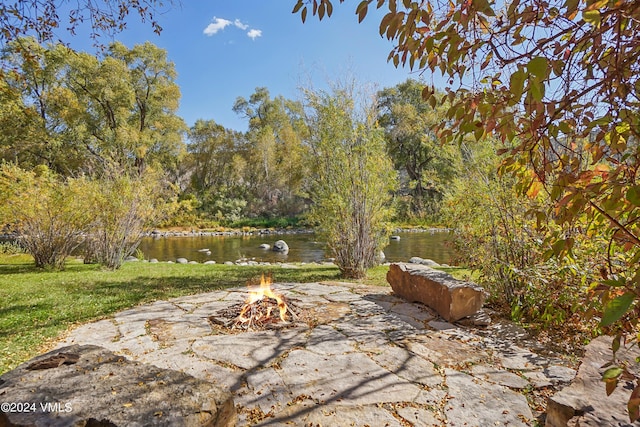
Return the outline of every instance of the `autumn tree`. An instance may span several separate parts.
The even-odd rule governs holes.
[[[188,133],[189,142],[188,147],[188,160],[191,172],[191,187],[200,202],[200,211],[216,220],[233,220],[238,219],[242,216],[247,203],[245,199],[247,195],[244,181],[247,165],[245,154],[247,149],[246,139],[242,133],[228,129],[212,120],[197,120]]]
[[[92,187],[83,198],[85,210],[89,212],[92,219],[84,240],[84,250],[85,262],[95,262],[110,270],[114,270],[120,268],[126,257],[132,255],[147,232],[162,219],[168,207],[166,193],[161,174],[156,171],[148,170],[142,175],[117,169],[111,169],[102,172],[101,176],[88,182]]]
[[[333,92],[317,91],[305,91],[305,97],[308,108],[307,119],[313,169],[310,196],[313,202],[309,218],[317,223],[325,239],[329,251],[344,277],[363,278],[367,269],[377,264],[380,251],[388,241],[387,223],[392,213],[390,206],[391,193],[396,187],[395,171],[385,151],[383,130],[376,125],[375,104],[368,99],[358,99],[357,87],[352,84],[345,84],[335,88]]]
[[[460,160],[460,151],[456,144],[441,144],[433,128],[446,120],[446,108],[440,107],[435,108],[422,99],[422,91],[426,85],[418,81],[410,79],[391,88],[386,88],[378,93],[379,105],[379,123],[385,130],[387,149],[396,169],[400,171],[401,184],[400,193],[408,195],[408,201],[402,204],[407,206],[403,211],[405,217],[411,217],[436,219],[439,213],[441,202],[448,184],[455,177]]]
[[[62,178],[42,164],[31,170],[22,169],[14,164],[2,163],[0,167],[0,192],[3,202],[0,206],[0,224],[4,227],[21,232],[20,243],[33,257],[37,267],[51,269],[63,269],[67,258],[84,240],[85,234],[89,231],[93,216],[85,199],[91,188],[86,178]]]
[[[110,45],[105,59],[112,57],[125,63],[129,72],[129,78],[135,101],[129,112],[128,123],[136,132],[131,135],[136,168],[141,172],[149,161],[155,161],[163,165],[168,163],[170,159],[183,150],[182,135],[186,130],[186,126],[182,118],[177,115],[181,95],[179,87],[175,81],[177,75],[174,64],[168,59],[166,50],[160,48],[149,42],[137,45],[129,49],[121,43],[117,42]]]
[[[27,38],[20,41],[22,47],[20,52],[15,41],[2,52],[2,61],[11,71],[5,73],[0,81],[3,88],[3,102],[0,109],[3,119],[0,123],[2,130],[0,138],[0,153],[3,158],[12,160],[27,166],[43,164],[54,170],[61,170],[59,151],[63,144],[64,120],[56,112],[56,106],[65,106],[70,95],[62,83],[66,65],[65,58],[69,53],[67,49],[60,45],[48,49],[40,45],[32,38]]]
[[[302,143],[305,133],[301,103],[287,99],[281,96],[272,99],[267,88],[258,87],[248,100],[239,96],[232,110],[248,119],[249,125],[246,137],[248,142],[246,157],[248,167],[246,180],[254,197],[250,202],[252,212],[268,216],[276,214],[292,215],[299,213],[302,207],[300,195],[307,168],[303,161],[306,149]]]
[[[8,86],[7,96],[12,96],[11,102],[0,108],[13,118],[30,126],[17,133],[11,130],[12,124],[8,121],[0,121],[7,131],[0,140],[4,157],[16,160],[22,164],[45,164],[52,169],[64,174],[81,172],[92,173],[100,170],[110,163],[142,172],[148,162],[168,164],[183,151],[182,134],[186,127],[177,114],[180,91],[176,84],[173,64],[167,60],[165,51],[149,43],[129,49],[118,43],[111,45],[110,50],[99,57],[84,52],[75,52],[60,44],[43,46],[30,37],[12,42],[4,51],[3,62],[13,70],[5,76],[4,84]]]
[[[548,193],[550,203],[536,214],[544,219],[540,223],[555,222],[565,230],[551,235],[547,243],[558,258],[571,253],[577,232],[587,236],[604,232],[609,240],[605,261],[598,267],[602,277],[592,285],[593,296],[601,299],[604,309],[600,314],[601,325],[618,334],[613,346],[614,350],[619,346],[621,333],[636,335],[640,310],[640,186],[637,175],[640,164],[640,43],[636,35],[640,32],[640,4],[636,1],[555,0],[543,2],[468,0],[415,2],[388,0],[364,0],[357,5],[356,13],[362,22],[371,5],[388,10],[380,22],[380,34],[396,43],[388,57],[394,64],[442,74],[450,84],[444,97],[438,97],[433,87],[424,90],[423,97],[433,105],[451,103],[447,115],[452,124],[439,127],[438,134],[444,140],[459,139],[470,133],[478,139],[490,133],[505,142],[506,158],[500,169],[519,178],[522,191],[533,195],[542,190]],[[321,19],[333,11],[332,0],[298,0],[293,8],[305,21],[309,9]],[[608,391],[612,391],[624,369],[612,366],[607,372]],[[635,398],[629,405],[631,422],[640,417],[639,400]],[[577,222],[585,219],[586,227],[572,227]],[[637,396],[640,390],[638,385],[631,396]]]

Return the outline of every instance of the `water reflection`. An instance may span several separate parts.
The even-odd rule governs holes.
[[[147,259],[156,258],[161,261],[174,260],[181,257],[200,262],[211,260],[221,263],[228,261],[235,261],[241,258],[252,258],[257,261],[276,262],[318,262],[326,260],[323,242],[318,242],[315,234],[291,234],[287,235],[220,236],[172,237],[150,237],[143,239],[140,248]],[[446,243],[450,233],[442,232],[433,233],[427,232],[404,232],[397,234],[401,240],[390,240],[388,245],[384,250],[387,261],[394,262],[408,261],[410,257],[415,256],[431,259],[439,263],[451,263],[452,254]],[[290,248],[289,253],[285,255],[266,249],[262,249],[258,246],[264,243],[271,245],[279,239],[285,240]],[[207,248],[211,255],[199,251]]]

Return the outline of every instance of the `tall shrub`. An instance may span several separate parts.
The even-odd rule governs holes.
[[[93,181],[94,189],[91,199],[93,218],[91,229],[86,241],[86,259],[101,264],[109,269],[119,269],[126,257],[132,254],[136,249],[145,233],[161,216],[166,205],[162,188],[158,174],[148,170],[142,175],[131,175],[122,172],[112,171],[100,179]]]
[[[474,143],[474,148],[465,150],[466,159],[459,179],[454,181],[445,200],[445,212],[448,225],[456,229],[454,243],[459,262],[479,271],[479,282],[490,292],[492,302],[509,311],[514,320],[522,319],[545,327],[560,327],[572,324],[569,320],[577,313],[586,313],[588,307],[598,303],[597,299],[588,299],[588,286],[597,279],[597,267],[607,243],[600,234],[593,234],[587,239],[576,230],[572,232],[564,231],[546,217],[536,213],[541,205],[547,203],[548,194],[530,189],[524,193],[513,176],[496,174],[496,169],[501,160],[495,153],[495,148],[489,140],[483,143]],[[557,240],[559,232],[572,243],[570,248],[550,243]],[[584,320],[573,324],[574,331],[588,327],[592,322]]]
[[[328,247],[344,277],[360,278],[365,276],[367,269],[375,265],[377,256],[388,238],[387,222],[391,214],[390,195],[396,184],[395,172],[385,150],[383,131],[376,126],[374,104],[365,102],[358,103],[353,86],[335,89],[332,93],[307,91],[306,96],[314,173],[310,193],[313,204],[309,217],[317,223],[326,240]]]
[[[63,269],[66,258],[81,244],[92,220],[93,213],[86,206],[87,194],[91,187],[85,178],[71,179],[62,179],[44,166],[39,166],[29,172],[13,164],[4,163],[0,167],[0,194],[4,202],[0,206],[0,223],[18,232],[21,237],[21,244],[34,258],[36,266],[42,268]]]

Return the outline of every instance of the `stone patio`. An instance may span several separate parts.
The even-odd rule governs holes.
[[[570,382],[576,373],[559,358],[542,357],[521,345],[517,334],[503,332],[510,327],[499,322],[481,330],[445,322],[426,306],[408,303],[392,294],[390,288],[331,282],[299,284],[277,283],[272,288],[312,314],[313,322],[277,330],[224,333],[212,327],[207,318],[219,310],[245,300],[248,291],[243,287],[156,302],[118,313],[112,318],[83,325],[70,332],[58,345],[95,344],[134,360],[184,372],[232,391],[239,415],[239,425],[273,426],[277,425],[366,426],[531,426],[537,412],[530,407],[525,396],[533,390]]]

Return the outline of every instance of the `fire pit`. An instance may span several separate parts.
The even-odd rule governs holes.
[[[271,288],[272,282],[271,275],[266,276],[262,274],[259,286],[248,285],[249,294],[244,303],[237,303],[218,311],[208,319],[214,327],[222,328],[232,331],[240,331],[270,329],[280,329],[298,325],[301,320],[301,312],[291,299],[287,300],[283,295],[277,293]]]

